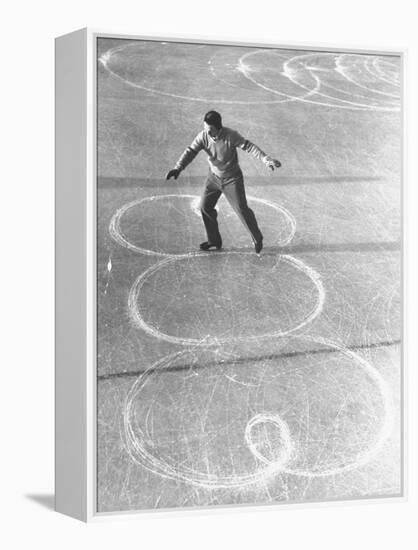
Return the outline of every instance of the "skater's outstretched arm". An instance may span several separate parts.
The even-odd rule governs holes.
[[[237,132],[235,134],[236,146],[247,152],[263,162],[269,169],[273,170],[281,166],[281,162],[278,160],[271,157],[265,153],[255,144],[249,140],[244,138]]]
[[[185,169],[187,165],[191,163],[198,153],[203,147],[202,137],[202,133],[199,133],[193,141],[189,147],[187,147],[180,157],[176,164],[174,168],[167,173],[166,178],[168,181],[172,176],[175,179],[177,179],[181,172],[181,171]]]

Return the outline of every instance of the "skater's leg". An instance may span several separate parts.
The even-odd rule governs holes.
[[[220,186],[215,182],[213,176],[209,174],[200,204],[200,209],[207,235],[207,241],[209,245],[213,245],[220,248],[222,244],[222,240],[219,231],[217,219],[217,212],[215,208],[217,202],[222,193]]]
[[[249,232],[255,244],[262,242],[263,236],[258,226],[256,218],[253,210],[249,208],[246,197],[244,184],[242,175],[240,175],[227,182],[222,188],[226,198]]]

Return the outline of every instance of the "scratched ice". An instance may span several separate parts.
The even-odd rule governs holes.
[[[297,55],[284,50],[258,49],[239,55],[236,49],[221,49],[213,55],[213,47],[208,46],[189,51],[186,58],[179,57],[175,67],[166,67],[166,76],[179,71],[183,74],[182,89],[178,89],[178,79],[167,78],[162,81],[160,75],[148,66],[155,63],[148,44],[140,43],[131,43],[108,50],[100,59],[103,66],[114,76],[133,87],[166,96],[195,101],[214,102],[226,104],[271,104],[298,101],[345,109],[388,111],[398,111],[400,107],[400,87],[399,66],[395,58],[386,58],[370,55],[329,53],[309,53]],[[169,58],[173,55],[181,55],[182,45],[171,44],[170,51],[163,52],[159,44],[154,44],[161,63],[169,65]],[[206,51],[208,58],[206,70],[202,71],[202,61]],[[225,91],[234,92],[234,98],[225,98]],[[204,89],[209,90],[210,97],[201,97]],[[194,79],[195,71],[199,71],[200,79]],[[138,71],[138,65],[144,70]]]
[[[278,354],[242,358],[238,350],[193,350],[181,352],[164,358],[138,378],[127,396],[124,413],[124,425],[127,448],[135,461],[157,474],[201,486],[214,487],[238,487],[261,482],[267,478],[281,474],[306,477],[321,477],[339,474],[367,463],[381,447],[392,429],[393,409],[390,392],[380,372],[359,355],[329,342],[302,339],[302,346],[308,344],[311,350],[294,352],[297,340],[283,346]]]
[[[99,171],[104,176],[99,185],[99,254],[98,501],[100,510],[318,500],[392,495],[401,493],[399,385],[401,306],[399,249],[400,237],[400,66],[398,57],[217,46],[103,41],[99,70]],[[197,205],[207,168],[201,154],[172,186],[163,180],[161,147],[169,164],[177,159],[179,140],[186,146],[208,105],[219,108],[229,123],[284,160],[281,172],[271,178],[257,162],[240,152],[250,205],[255,211],[265,237],[265,248],[260,258],[254,254],[251,239],[224,199],[219,201],[219,218],[225,250],[204,255],[195,250],[205,235]]]
[[[157,338],[184,345],[209,345],[267,339],[286,335],[305,326],[319,315],[323,306],[325,294],[319,275],[302,261],[287,255],[264,255],[261,261],[253,252],[227,252],[216,254],[197,254],[164,260],[148,269],[137,278],[130,292],[128,305],[133,320],[139,328]],[[294,288],[298,289],[299,301],[294,301]],[[171,285],[164,285],[168,279]]]
[[[122,206],[112,217],[109,230],[112,237],[117,243],[131,250],[145,254],[159,256],[184,255],[196,249],[196,235],[203,234],[202,223],[199,207],[199,196],[178,194],[172,195],[153,196],[137,200]],[[248,204],[263,218],[263,232],[265,240],[271,245],[284,246],[288,244],[294,236],[296,223],[292,215],[283,207],[273,202],[263,199],[248,197]],[[231,246],[235,248],[246,247],[252,242],[250,236],[245,232],[239,218],[222,196],[217,207],[219,214],[218,220],[223,237],[225,247]],[[160,219],[159,223],[155,225],[155,219]]]

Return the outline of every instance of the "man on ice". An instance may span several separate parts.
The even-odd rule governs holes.
[[[167,173],[166,177],[168,181],[172,176],[176,180],[180,174],[202,149],[208,154],[209,172],[200,204],[200,208],[207,235],[207,241],[200,244],[200,249],[206,251],[212,248],[220,249],[223,245],[217,221],[217,213],[215,206],[222,193],[223,193],[230,204],[250,233],[253,240],[256,253],[260,253],[263,246],[263,236],[259,228],[254,213],[248,206],[245,192],[243,175],[238,162],[237,148],[244,150],[263,162],[270,169],[279,168],[281,163],[267,155],[256,145],[243,137],[236,131],[223,126],[221,115],[215,111],[209,111],[204,118],[204,128],[182,154],[174,168]]]

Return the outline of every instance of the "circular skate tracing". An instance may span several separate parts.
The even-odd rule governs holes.
[[[400,100],[399,66],[396,58],[385,59],[374,56],[355,54],[311,53],[293,57],[283,62],[283,74],[292,82],[310,94],[301,100],[326,106],[344,108],[364,110],[395,111],[399,110]],[[275,93],[282,75],[277,75],[259,70],[259,65],[264,66],[266,62],[266,55],[272,57],[274,52],[267,53],[260,51],[248,53],[240,59],[240,63],[243,73],[256,84],[268,91]]]
[[[168,356],[154,365],[136,380],[127,397],[124,407],[124,427],[127,450],[134,461],[157,474],[203,487],[219,488],[240,487],[255,483],[264,483],[278,475],[317,477],[336,475],[359,467],[371,460],[391,432],[393,411],[390,393],[378,370],[359,355],[330,342],[291,339],[273,354],[242,358],[238,350],[224,351],[198,348]]]
[[[124,247],[143,254],[169,257],[186,255],[195,250],[204,238],[204,228],[199,209],[200,198],[195,195],[180,195],[176,194],[148,197],[124,205],[113,216],[110,224],[109,231],[114,240]],[[286,246],[295,235],[296,223],[292,215],[284,208],[272,202],[262,199],[248,197],[249,206],[253,208],[261,223],[265,245]],[[218,203],[218,220],[225,246],[244,247],[253,246],[251,238],[238,217],[223,196]]]
[[[137,278],[129,294],[129,309],[133,320],[138,327],[154,337],[173,343],[185,345],[214,345],[232,342],[246,342],[286,335],[304,326],[314,319],[322,310],[324,299],[324,291],[318,274],[301,261],[287,255],[271,256],[265,255],[261,259],[254,253],[229,252],[224,254],[206,253],[167,259],[151,267]]]
[[[100,62],[112,75],[129,85],[149,92],[184,100],[230,104],[269,104],[299,101],[343,109],[397,111],[400,107],[400,77],[399,58],[395,57],[360,54],[320,53],[316,52],[299,54],[281,49],[254,49],[208,45],[168,44],[141,41],[129,43],[109,50],[101,56]]]

